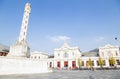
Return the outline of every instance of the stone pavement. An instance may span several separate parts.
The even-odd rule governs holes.
[[[93,71],[89,70],[70,70],[72,71],[68,70],[55,70],[51,73],[47,73],[37,74],[29,74],[25,75],[27,74],[17,75],[4,75],[0,76],[0,79],[120,79],[120,70],[97,70]]]

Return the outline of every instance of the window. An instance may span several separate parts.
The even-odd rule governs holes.
[[[28,18],[28,15],[25,17]]]
[[[59,60],[57,63],[57,66],[59,69],[61,64]]]
[[[84,61],[82,61],[82,66],[84,66]]]
[[[108,53],[107,53],[109,57],[112,57],[112,54],[109,50]]]
[[[97,66],[99,66],[100,65],[98,60],[97,62]]]
[[[33,58],[36,59],[36,56]]]
[[[72,54],[74,57],[74,52]]]
[[[49,67],[51,68],[52,67],[52,63],[51,61]]]
[[[106,64],[104,59],[103,62],[104,67]]]
[[[68,53],[65,52],[64,54],[64,58],[67,58],[68,57]]]
[[[76,66],[76,61],[72,61],[72,68],[75,68]]]
[[[26,29],[26,26],[23,28]]]
[[[64,67],[68,67],[68,61],[64,61]]]
[[[40,55],[39,58],[40,60]]]
[[[26,40],[24,39],[23,37],[22,41]]]
[[[102,52],[102,56],[104,57],[104,52]]]
[[[120,65],[120,62],[117,58],[116,63],[117,61],[117,65]]]
[[[115,53],[116,53],[116,56],[118,56],[117,50]]]
[[[94,66],[94,61],[92,61],[92,66]]]
[[[24,35],[25,37],[25,33],[24,31]]]
[[[27,23],[27,20],[24,22]]]
[[[60,56],[59,52],[58,55],[59,56]]]

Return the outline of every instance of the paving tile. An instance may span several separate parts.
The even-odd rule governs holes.
[[[97,70],[93,71],[89,70],[71,70],[73,71],[67,70],[55,70],[51,73],[37,74],[28,74],[24,75],[26,74],[18,75],[2,75],[1,74],[0,79],[120,79],[120,70]]]

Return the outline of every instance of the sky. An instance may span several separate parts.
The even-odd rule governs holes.
[[[120,40],[119,42],[120,36],[120,0],[0,0],[0,43],[4,44],[9,46],[15,44],[15,43],[18,39],[20,31],[25,5],[28,1],[31,5],[31,11],[28,28],[27,37],[27,41],[31,51],[36,51],[45,52],[49,54],[53,54],[55,48],[59,48],[64,44],[62,43],[66,42],[72,47],[79,47],[82,52],[84,52],[103,46],[107,44],[118,45],[120,46]],[[117,36],[117,40],[113,39]]]

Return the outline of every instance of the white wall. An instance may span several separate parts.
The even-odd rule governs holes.
[[[106,58],[113,57],[120,57],[119,48],[118,46],[108,45],[103,46],[105,47],[100,47],[99,50],[99,56],[102,57]]]

